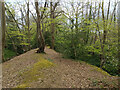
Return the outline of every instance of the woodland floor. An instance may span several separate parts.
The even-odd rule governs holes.
[[[63,59],[61,54],[56,52],[55,51],[48,48],[45,48],[45,53],[47,54],[41,54],[35,53],[37,49],[32,50],[25,53],[19,56],[17,56],[10,60],[2,64],[2,69],[3,67],[2,73],[3,77],[2,84],[3,88],[16,88],[14,87],[20,88],[24,88],[28,87],[33,88],[99,88],[108,87],[112,88],[114,87],[118,87],[118,77],[109,75],[109,74],[102,70],[94,66],[93,66],[81,61],[75,61],[71,59],[65,59],[64,57]],[[39,65],[43,64],[43,67]],[[42,62],[41,61],[42,59]]]

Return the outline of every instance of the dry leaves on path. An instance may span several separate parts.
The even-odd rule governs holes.
[[[45,49],[45,53],[47,54],[39,54],[35,53],[36,49],[26,52],[26,53],[16,57],[7,62],[3,63],[3,88],[8,87],[6,88],[11,88],[19,86],[19,87],[23,87],[40,88],[97,88],[110,87],[110,88],[119,86],[118,85],[118,77],[112,76],[111,76],[105,72],[94,66],[92,66],[84,62],[75,61],[70,59],[64,59],[61,54],[56,52],[53,50],[46,48]],[[21,71],[22,72],[31,71],[37,63],[43,58],[48,61],[54,64],[54,66],[50,67],[37,69],[37,73],[32,74],[38,77],[34,80],[27,82],[26,80],[27,84],[25,83],[24,78],[28,78],[24,76],[26,75],[20,76]],[[29,75],[29,73],[26,73],[30,80],[33,77]],[[42,58],[40,57],[44,57]]]

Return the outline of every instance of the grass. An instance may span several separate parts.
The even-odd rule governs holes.
[[[111,75],[102,69],[97,66],[91,64],[87,62],[82,60],[77,60],[75,61],[79,61],[80,64],[84,63],[94,68],[90,71],[96,71],[100,72],[105,75],[110,76],[111,76]]]
[[[103,80],[95,79],[91,79],[91,82],[92,80],[91,86],[97,86],[95,87],[101,88],[110,87],[111,86],[116,88],[117,87],[118,87],[116,83],[114,82],[109,82],[104,79]]]
[[[30,85],[26,83],[24,84],[22,84],[16,87],[17,88],[26,88]]]
[[[93,80],[92,83],[93,86],[98,86],[99,83],[98,80]]]
[[[96,71],[100,72],[105,75],[110,76],[112,76],[110,74],[100,68],[96,66],[88,64],[92,67],[93,67],[93,70],[91,71]]]
[[[103,66],[103,70],[99,68],[100,66],[100,58],[98,54],[91,55],[87,54],[88,55],[84,55],[79,58],[79,60],[81,60],[91,65],[92,66],[97,66],[96,69],[97,70],[103,73],[104,73],[108,74],[109,72],[109,74],[114,76],[118,76],[118,74],[116,66],[115,67],[113,63],[113,65],[111,64],[106,64]]]
[[[53,67],[51,66],[55,66],[55,64],[48,60],[43,57],[43,54],[38,54],[36,58],[37,60],[38,58],[38,62],[37,62],[30,68],[28,68],[30,69],[24,72],[20,73],[21,75],[19,76],[23,76],[21,77],[25,79],[23,81],[19,86],[18,84],[17,88],[25,88],[30,87],[30,84],[35,81],[36,81],[41,78],[41,79],[44,78],[44,73],[41,72],[41,69]]]
[[[14,56],[16,56],[16,53],[10,50],[6,49],[4,51],[4,56],[5,60],[12,58]]]
[[[98,88],[104,88],[104,86],[108,86],[108,84],[103,80],[95,79],[91,79],[92,83],[91,82],[91,86],[96,86]]]
[[[53,62],[53,60],[48,58],[47,60],[51,62]]]

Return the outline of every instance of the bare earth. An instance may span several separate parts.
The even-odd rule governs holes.
[[[55,65],[55,66],[48,68],[44,68],[39,71],[42,73],[44,73],[44,78],[40,78],[33,82],[30,82],[29,86],[27,87],[34,88],[101,88],[105,87],[109,88],[118,87],[118,77],[114,76],[111,76],[103,72],[101,72],[102,70],[101,71],[96,69],[96,68],[84,62],[74,61],[70,59],[64,59],[61,54],[56,52],[53,50],[46,48],[45,51],[46,54],[43,54],[44,58],[52,60],[52,61]],[[33,68],[31,67],[37,62],[38,62],[36,58],[37,56],[38,58],[39,54],[35,53],[36,49],[34,49],[12,59],[11,60],[4,63],[3,63],[2,67],[3,69],[2,74],[3,72],[2,84],[3,88],[14,88],[21,84],[23,81],[24,79],[21,75],[20,77],[20,72],[23,72],[29,67]]]

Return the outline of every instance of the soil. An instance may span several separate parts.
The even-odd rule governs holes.
[[[112,76],[108,74],[102,70],[96,69],[95,66],[90,65],[82,61],[77,61],[70,59],[66,59],[61,56],[63,55],[53,50],[46,47],[45,49],[45,53],[47,54],[43,54],[43,57],[48,60],[52,60],[50,61],[55,64],[55,66],[47,68],[44,68],[39,71],[42,73],[44,73],[44,78],[40,78],[33,82],[30,82],[30,86],[27,87],[31,88],[102,88],[104,87],[109,88],[118,87],[118,77],[116,76]],[[10,60],[2,64],[2,87],[5,88],[14,88],[21,84],[23,84],[22,83],[24,79],[21,75],[20,77],[20,72],[23,72],[30,67],[32,68],[33,65],[39,61],[35,58],[39,56],[40,55],[36,53],[37,49],[33,49],[19,56],[17,56]]]

